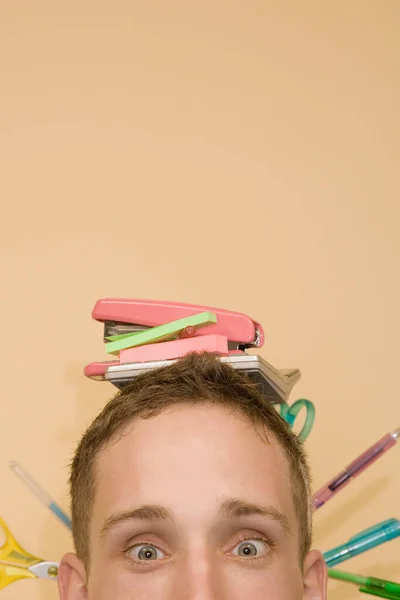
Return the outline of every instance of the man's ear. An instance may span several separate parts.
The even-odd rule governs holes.
[[[308,554],[304,562],[304,591],[303,600],[327,600],[327,567],[322,554],[316,550],[311,550]]]
[[[58,575],[58,585],[60,600],[87,600],[88,598],[86,583],[86,574],[84,566],[81,560],[74,553],[67,553],[62,559],[60,563]]]

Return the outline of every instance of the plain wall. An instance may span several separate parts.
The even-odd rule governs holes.
[[[277,367],[299,367],[303,374],[289,401],[306,396],[317,404],[317,420],[308,442],[316,489],[363,450],[400,423],[398,387],[400,325],[399,310],[400,6],[398,0],[320,1],[173,2],[83,1],[58,2],[2,0],[0,8],[1,332],[0,512],[24,547],[46,559],[57,560],[72,547],[69,532],[29,494],[9,470],[8,461],[16,458],[67,508],[67,467],[80,434],[114,392],[113,386],[84,379],[83,365],[105,358],[101,325],[91,320],[92,306],[102,296],[139,297],[201,303],[245,312],[264,323],[267,341],[260,354]],[[368,526],[393,516],[400,517],[399,448],[394,449],[315,515],[315,544],[325,551]],[[399,539],[342,565],[345,570],[400,580]],[[1,593],[2,600],[57,598],[55,583],[26,581],[14,584]],[[356,587],[331,581],[329,600],[351,600],[359,597]]]

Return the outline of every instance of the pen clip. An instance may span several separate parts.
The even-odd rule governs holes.
[[[382,530],[387,528],[392,525],[396,524],[398,520],[394,518],[392,518],[371,527],[352,537],[351,537],[349,541],[354,542],[362,540],[376,533],[378,533]]]

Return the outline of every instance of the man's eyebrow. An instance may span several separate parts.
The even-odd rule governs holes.
[[[161,505],[143,505],[138,508],[113,514],[108,518],[106,520],[101,530],[100,537],[105,537],[114,527],[123,522],[134,520],[139,520],[151,522],[158,521],[172,520],[172,511],[166,507]]]
[[[248,502],[237,498],[227,498],[220,504],[219,515],[222,518],[229,519],[238,518],[242,516],[253,515],[258,515],[265,516],[278,522],[279,522],[287,535],[291,535],[292,531],[287,517],[276,508],[270,505],[265,506],[255,503]]]
[[[273,506],[265,506],[249,502],[236,498],[227,498],[220,503],[219,512],[219,517],[225,519],[234,519],[249,515],[258,515],[265,516],[279,522],[287,535],[291,535],[292,533],[287,517]],[[164,506],[156,504],[150,504],[148,505],[143,505],[135,509],[125,511],[114,514],[107,518],[101,530],[100,537],[104,538],[119,524],[127,521],[138,520],[149,522],[173,520],[172,510]]]

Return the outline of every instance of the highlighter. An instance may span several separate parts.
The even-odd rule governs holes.
[[[393,600],[400,600],[400,583],[397,583],[373,577],[367,577],[328,568],[328,576],[331,578],[353,583],[359,586],[359,591],[365,593]]]
[[[365,530],[349,539],[348,542],[324,553],[324,558],[328,567],[333,566],[360,554],[366,551],[400,536],[400,520],[392,518]]]

